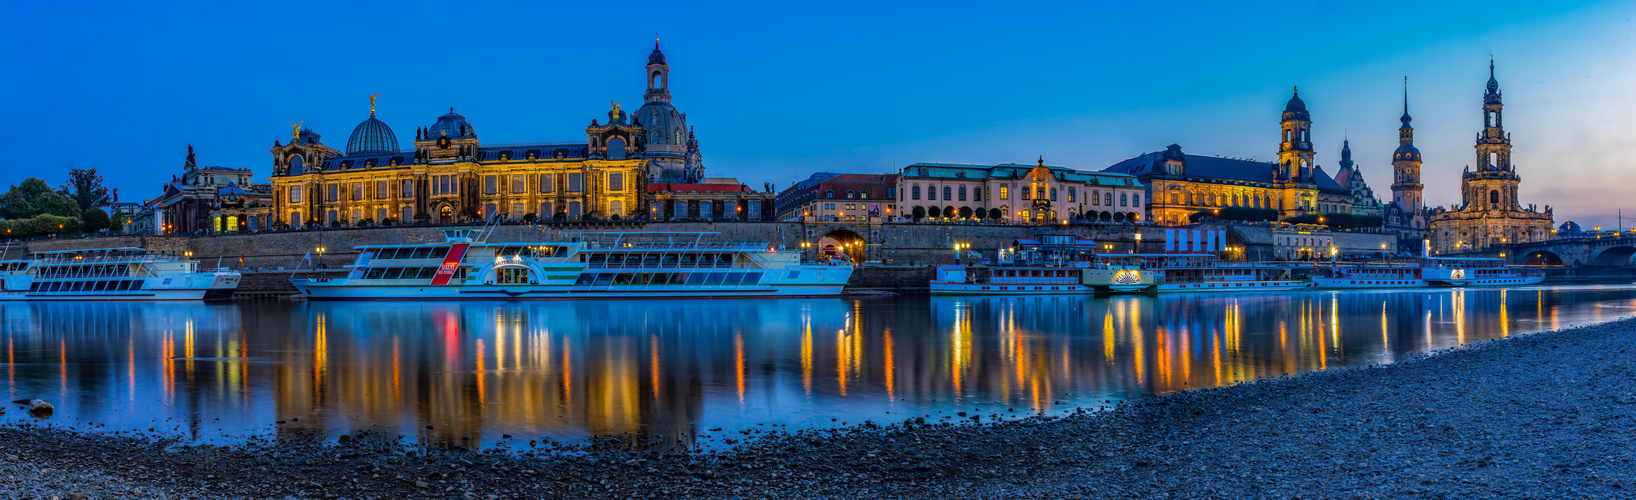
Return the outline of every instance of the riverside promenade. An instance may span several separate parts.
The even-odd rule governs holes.
[[[991,408],[978,414],[864,423],[833,430],[733,434],[743,442],[723,451],[675,454],[624,451],[617,441],[589,447],[547,444],[516,450],[483,453],[399,446],[392,438],[344,437],[338,442],[281,434],[277,444],[256,441],[233,447],[185,446],[140,435],[85,434],[14,423],[0,429],[0,496],[44,498],[460,498],[1222,498],[1266,497],[1381,498],[1385,497],[1486,498],[1629,497],[1636,483],[1636,319],[1485,342],[1380,366],[1335,370],[1153,397],[1109,409],[1049,418],[1028,416],[1016,408]]]

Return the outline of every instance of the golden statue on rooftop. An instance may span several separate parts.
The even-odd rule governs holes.
[[[370,101],[371,111],[370,110],[371,115],[375,115],[376,101],[377,97],[379,93],[373,94],[368,96]]]
[[[619,116],[622,100],[616,101],[609,101],[612,105],[612,115],[617,119],[618,115]]]
[[[292,143],[299,139],[299,133],[304,122],[303,120],[299,122],[291,122],[293,130]]]

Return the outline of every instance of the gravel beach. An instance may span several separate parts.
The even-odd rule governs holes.
[[[565,454],[545,448],[490,452],[406,449],[390,439],[362,435],[322,441],[283,437],[277,445],[186,446],[147,437],[68,432],[19,424],[0,429],[0,497],[17,498],[940,498],[1274,497],[1369,498],[1391,497],[1530,498],[1636,497],[1636,319],[1477,344],[1381,366],[1337,370],[1154,397],[1109,409],[1045,418],[994,408],[961,420],[878,422],[831,430],[755,433],[731,451],[705,454],[634,453],[617,449],[619,444]]]

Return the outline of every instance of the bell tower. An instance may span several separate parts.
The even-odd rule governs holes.
[[[1423,186],[1420,181],[1422,161],[1421,154],[1413,143],[1413,128],[1411,124],[1412,119],[1408,111],[1406,80],[1405,76],[1404,101],[1404,112],[1400,119],[1399,137],[1400,145],[1393,153],[1392,163],[1394,172],[1394,181],[1391,187],[1393,194],[1393,200],[1405,214],[1419,214],[1423,208],[1422,194]]]
[[[1297,86],[1282,115],[1281,124],[1282,139],[1279,154],[1277,180],[1313,181],[1315,177],[1313,172],[1315,168],[1313,164],[1314,152],[1310,137],[1311,119],[1305,103],[1299,98]]]
[[[649,103],[660,102],[668,102],[672,99],[668,89],[668,73],[669,69],[664,55],[659,48],[658,41],[655,38],[655,47],[646,66],[647,80],[647,90],[645,96],[645,102]]]

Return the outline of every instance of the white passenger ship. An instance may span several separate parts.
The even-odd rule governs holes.
[[[1448,258],[1426,257],[1412,263],[1360,264],[1331,267],[1331,276],[1316,278],[1315,285],[1320,288],[1350,289],[1355,288],[1452,287],[1479,286],[1513,286],[1538,284],[1544,280],[1543,274],[1518,270],[1510,266],[1506,260],[1495,258]]]
[[[1161,293],[1182,292],[1263,291],[1282,291],[1306,289],[1313,286],[1313,280],[1292,277],[1292,268],[1287,265],[1258,263],[1222,263],[1214,253],[1182,253],[1177,254],[1148,254],[1140,255],[1143,267],[1159,273],[1157,291]]]
[[[123,247],[42,252],[33,253],[32,259],[0,261],[0,300],[55,301],[97,300],[229,300],[240,283],[240,272],[222,269],[200,271],[196,260],[185,260],[172,256],[152,254],[141,248]]]
[[[845,259],[829,259],[816,263],[803,263],[799,252],[781,251],[764,242],[718,242],[705,240],[709,232],[628,232],[584,233],[567,241],[530,243],[519,242],[487,243],[480,228],[444,229],[445,243],[359,246],[360,255],[345,278],[292,279],[302,294],[311,299],[358,300],[450,299],[671,298],[838,296],[854,269]]]
[[[1014,240],[1012,247],[999,250],[996,265],[971,271],[961,264],[938,265],[935,278],[928,283],[931,295],[1057,295],[1142,292],[1152,290],[1155,285],[1155,274],[1140,267],[1139,262],[1122,255],[1096,255],[1096,242],[1071,235],[1040,235],[1036,237]]]

